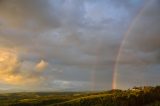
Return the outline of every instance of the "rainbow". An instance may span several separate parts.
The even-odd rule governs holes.
[[[155,0],[149,0],[151,1],[146,1],[138,13],[135,17],[134,19],[129,26],[128,30],[126,32],[123,37],[123,39],[119,48],[116,59],[115,64],[112,71],[113,71],[112,82],[112,89],[116,89],[117,88],[117,84],[118,72],[118,68],[121,55],[123,49],[125,44],[126,44],[127,39],[130,34],[130,33],[132,29],[136,23],[136,22],[144,11],[148,6],[150,3],[154,1]]]

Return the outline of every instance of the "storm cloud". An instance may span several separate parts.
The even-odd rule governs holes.
[[[11,75],[27,82],[21,82],[24,83],[30,83],[31,88],[33,86],[39,90],[40,86],[44,90],[68,89],[71,90],[111,89],[112,77],[114,67],[119,49],[126,33],[130,27],[130,26],[134,21],[134,25],[131,28],[125,45],[123,49],[119,63],[118,75],[119,79],[117,83],[119,88],[126,88],[141,84],[149,81],[148,86],[160,82],[156,76],[159,68],[160,51],[159,49],[160,45],[159,41],[160,27],[159,0],[154,0],[151,2],[148,0],[102,0],[46,0],[0,0],[0,41],[1,43],[0,48],[0,53],[5,53],[6,51],[17,51],[8,55],[12,60],[17,59],[14,63],[17,66],[14,66],[7,64],[10,67],[14,68],[14,71],[4,71],[7,69],[1,69],[2,65],[0,65],[0,76],[3,78],[0,86],[5,84],[9,87],[20,87],[22,86],[20,82],[15,85],[15,81],[10,81],[4,80],[10,77],[6,75]],[[134,18],[140,13],[141,13],[136,20]],[[135,80],[137,80],[138,79],[143,82],[139,83]],[[4,56],[0,54],[0,60]],[[139,12],[144,8],[143,12]],[[5,75],[3,72],[9,73]],[[28,81],[32,79],[36,81]],[[125,82],[129,80],[129,83]]]

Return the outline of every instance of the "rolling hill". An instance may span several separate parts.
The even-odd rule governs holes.
[[[0,106],[160,106],[160,86],[156,86],[158,87],[134,87],[133,89],[123,90],[114,90],[99,92],[30,92],[12,93],[8,93],[0,94]]]

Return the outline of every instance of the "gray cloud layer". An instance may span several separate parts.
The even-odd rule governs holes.
[[[113,1],[107,0],[103,0],[99,1],[95,0],[90,0],[86,1],[82,0],[57,0],[11,0],[0,0],[0,36],[1,48],[14,49],[18,52],[19,62],[23,63],[24,68],[30,65],[34,67],[41,61],[45,61],[48,65],[39,75],[35,70],[30,70],[25,73],[29,73],[37,78],[43,78],[45,83],[41,83],[37,86],[43,86],[43,89],[92,89],[92,84],[94,81],[94,89],[110,89],[112,81],[112,72],[116,59],[116,57],[124,35],[128,29],[129,25],[133,22],[134,18],[147,1],[145,0],[137,1],[139,0],[117,0]],[[159,9],[159,0],[155,0],[149,4],[140,16],[133,27],[128,38],[128,42],[125,47],[121,56],[120,64],[118,73],[119,77],[118,86],[124,88],[140,84],[132,79],[140,78],[142,82],[149,80],[154,77],[158,66],[159,66],[159,46],[160,48],[159,39]],[[147,69],[146,64],[151,66],[146,72],[139,74],[142,71]],[[131,81],[131,83],[127,83],[123,80]],[[160,81],[156,78],[152,80]],[[153,74],[149,72],[153,70]],[[135,65],[138,68],[135,70]],[[134,76],[128,77],[130,75]]]

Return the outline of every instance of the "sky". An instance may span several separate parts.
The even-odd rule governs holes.
[[[112,89],[113,82],[116,85],[115,88],[120,89],[127,89],[136,86],[154,86],[160,84],[160,20],[160,1],[158,0],[0,0],[0,89],[9,90],[15,89],[20,90],[36,90],[40,91],[59,90],[82,91],[87,90],[107,90]],[[112,80],[116,78],[116,82]]]

